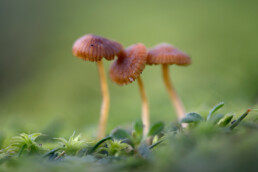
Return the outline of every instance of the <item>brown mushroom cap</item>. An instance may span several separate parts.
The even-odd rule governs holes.
[[[108,60],[113,60],[116,55],[120,53],[123,49],[122,45],[119,43],[115,41],[107,39],[103,37],[97,36],[92,34],[88,34],[76,40],[73,46],[73,48],[72,50],[74,55],[84,60],[91,61],[100,61],[103,57],[107,59]]]
[[[156,45],[154,48],[153,48],[148,51],[147,64],[151,65],[153,64],[157,65],[158,64],[172,64],[183,65],[187,65],[191,64],[191,61],[190,56],[183,52],[182,52],[170,44],[164,43]]]
[[[147,50],[145,46],[141,43],[139,43],[131,46],[124,50],[124,52],[118,56],[118,57],[114,62],[110,68],[109,72],[111,80],[118,84],[119,85],[124,85],[128,84],[132,82],[140,76],[145,67],[147,56]]]

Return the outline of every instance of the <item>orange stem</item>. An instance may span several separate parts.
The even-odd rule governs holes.
[[[185,118],[185,110],[183,105],[174,88],[171,81],[170,80],[169,73],[169,69],[167,64],[163,64],[162,66],[163,76],[164,82],[170,97],[171,101],[175,108],[177,115],[177,116],[179,120],[183,118],[184,116]],[[182,124],[184,128],[185,127],[187,126],[186,124]]]
[[[97,64],[100,78],[100,82],[102,95],[102,102],[100,115],[99,126],[97,138],[99,140],[105,137],[106,131],[107,122],[108,118],[109,106],[110,102],[109,98],[109,94],[107,82],[104,67],[102,61],[98,61]]]
[[[147,98],[146,94],[144,90],[144,86],[141,78],[140,75],[137,80],[138,82],[140,92],[141,96],[142,104],[142,122],[144,127],[143,130],[143,135],[146,136],[147,136],[147,135],[149,131],[150,126],[149,111],[149,107]]]

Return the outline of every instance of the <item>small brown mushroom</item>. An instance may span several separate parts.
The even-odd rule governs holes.
[[[75,42],[72,49],[74,55],[84,60],[88,61],[97,62],[98,69],[99,71],[100,81],[103,99],[102,100],[100,119],[99,124],[99,128],[97,138],[100,139],[104,137],[105,135],[109,109],[109,94],[108,87],[106,79],[104,67],[102,61],[101,61],[103,57],[108,60],[113,60],[115,56],[122,52],[123,48],[121,44],[117,42],[98,36],[90,34],[89,34],[82,37],[75,41]]]
[[[124,52],[119,55],[110,68],[109,72],[111,80],[119,85],[125,85],[131,83],[137,79],[140,91],[142,102],[142,120],[144,128],[143,133],[146,136],[149,130],[150,125],[149,118],[149,107],[147,98],[146,94],[144,90],[144,86],[142,80],[140,76],[145,67],[147,56],[147,50],[145,46],[141,43],[139,43],[131,46],[124,50]]]
[[[175,108],[179,119],[183,118],[185,115],[185,110],[183,105],[175,90],[169,77],[169,72],[168,65],[174,64],[179,65],[185,66],[191,64],[191,60],[189,56],[185,53],[182,52],[171,45],[166,43],[162,43],[157,45],[153,48],[148,51],[147,64],[150,65],[154,64],[155,65],[161,64],[162,65],[163,77],[167,90],[170,96],[171,101]]]

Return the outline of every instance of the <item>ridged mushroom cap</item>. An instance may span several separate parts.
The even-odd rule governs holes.
[[[74,55],[84,60],[91,61],[100,61],[103,57],[107,59],[108,60],[113,60],[116,55],[123,51],[123,46],[119,43],[115,41],[107,39],[103,37],[98,36],[91,34],[87,34],[89,35],[84,35],[84,36],[76,40],[73,46],[72,50]]]
[[[187,65],[191,64],[191,60],[189,55],[179,50],[170,44],[164,43],[156,45],[154,48],[153,48],[148,51],[147,64],[149,65],[156,64],[154,65],[161,64],[172,64],[183,65]]]
[[[124,85],[128,84],[132,82],[140,76],[145,67],[147,56],[147,50],[143,43],[139,43],[131,46],[124,50],[125,51],[118,56],[118,57],[111,66],[109,72],[111,80],[119,85]]]

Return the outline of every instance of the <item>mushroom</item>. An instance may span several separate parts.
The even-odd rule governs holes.
[[[73,46],[72,50],[74,55],[81,59],[86,60],[86,61],[97,62],[98,69],[99,73],[101,89],[102,93],[102,102],[100,116],[99,127],[97,137],[99,139],[103,138],[105,135],[109,109],[109,94],[107,82],[105,74],[104,67],[102,61],[101,61],[103,57],[107,60],[113,60],[116,55],[117,55],[124,50],[121,44],[115,41],[110,40],[102,37],[91,34],[88,34],[76,40]]]
[[[166,43],[162,43],[157,45],[153,48],[148,51],[147,64],[150,65],[155,65],[162,64],[163,78],[172,103],[174,106],[177,113],[178,118],[180,119],[184,117],[185,115],[185,110],[183,105],[175,90],[169,77],[169,70],[168,65],[175,64],[179,65],[184,66],[191,64],[191,60],[189,56],[185,53],[182,52],[171,45]],[[184,128],[187,125],[183,125]]]
[[[146,136],[149,130],[150,125],[149,118],[149,107],[147,98],[146,94],[144,90],[144,86],[142,80],[140,76],[145,67],[147,56],[147,50],[145,46],[141,43],[139,43],[131,46],[125,49],[123,53],[121,53],[111,66],[109,72],[111,80],[119,85],[125,85],[131,83],[137,79],[141,96],[142,104],[142,120],[144,128],[143,131],[144,136]]]

